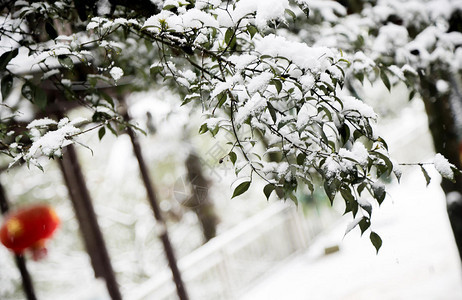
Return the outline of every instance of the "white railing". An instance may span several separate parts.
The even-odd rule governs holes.
[[[338,214],[329,209],[322,209],[321,213],[313,214],[309,217],[304,217],[302,211],[286,203],[280,202],[271,205],[264,211],[243,222],[234,228],[218,236],[179,261],[179,266],[190,298],[199,300],[214,299],[237,299],[242,292],[249,288],[251,283],[264,273],[294,253],[305,250],[315,235],[338,218]],[[136,288],[126,299],[133,300],[177,300],[175,288],[170,273],[165,270]]]

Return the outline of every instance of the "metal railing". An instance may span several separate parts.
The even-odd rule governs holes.
[[[272,204],[265,210],[228,231],[218,236],[179,261],[179,267],[191,299],[237,299],[250,285],[254,281],[266,272],[288,257],[307,248],[311,240],[322,230],[338,218],[338,214],[326,207],[306,218],[300,210],[286,203],[279,202]],[[171,274],[166,270],[137,287],[128,295],[127,300],[147,300],[154,299],[158,300],[177,299],[175,292],[175,287],[171,279]]]

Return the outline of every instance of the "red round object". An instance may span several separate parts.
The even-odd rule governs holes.
[[[41,246],[43,247],[45,240],[50,238],[58,226],[60,221],[54,209],[47,205],[35,205],[20,209],[7,215],[0,229],[0,240],[5,246],[13,251],[17,254],[22,254],[26,249]]]

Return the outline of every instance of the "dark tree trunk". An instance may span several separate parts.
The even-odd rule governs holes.
[[[204,177],[200,159],[194,152],[190,152],[186,160],[185,164],[188,174],[188,180],[191,186],[191,194],[185,205],[191,208],[196,214],[201,224],[205,242],[216,236],[216,226],[218,223],[218,218],[215,212],[213,203],[209,196],[209,181]]]
[[[430,76],[420,75],[421,85],[421,95],[424,102],[426,111],[428,118],[430,131],[436,152],[443,155],[453,164],[458,168],[462,170],[462,166],[459,153],[459,138],[457,132],[457,128],[450,101],[451,94],[449,92],[444,94],[438,92],[436,87],[437,75],[437,71]],[[441,185],[447,199],[447,208],[448,214],[461,260],[462,260],[462,174],[456,174],[454,182],[443,178]],[[444,79],[449,81],[444,74],[438,74]]]
[[[75,149],[72,144],[67,147],[62,159],[59,163],[74,208],[86,249],[90,257],[91,263],[96,276],[105,280],[109,294],[113,300],[121,300],[122,298],[105,244],[103,236],[97,221],[97,218],[93,207],[91,198],[86,185],[84,177],[80,168]]]

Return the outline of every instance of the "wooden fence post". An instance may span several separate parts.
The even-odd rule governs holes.
[[[139,142],[135,133],[131,127],[127,127],[127,132],[132,142],[134,153],[137,159],[143,183],[144,183],[148,199],[154,214],[157,224],[161,229],[160,238],[162,241],[164,249],[172,274],[176,287],[178,296],[180,300],[187,300],[188,296],[183,283],[172,246],[168,234],[167,228],[158,204],[157,195],[152,184],[146,164],[144,160]],[[127,111],[125,111],[124,116],[125,120],[129,123],[130,119]]]
[[[77,157],[75,149],[73,145],[68,145],[62,159],[58,160],[76,215],[87,252],[88,252],[96,277],[104,278],[106,282],[107,288],[110,295],[113,300],[121,300],[122,298],[115,276],[100,227],[99,227],[90,196]]]

